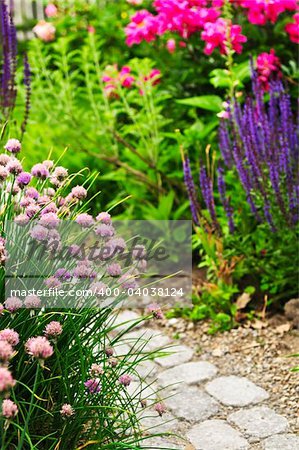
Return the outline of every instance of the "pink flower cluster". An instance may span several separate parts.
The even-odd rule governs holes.
[[[19,336],[17,332],[12,329],[7,328],[0,331],[0,396],[8,397],[10,389],[14,387],[16,383],[9,369],[8,368],[9,362],[15,354],[14,346],[16,346],[19,342]],[[2,416],[8,420],[12,420],[16,416],[18,412],[18,407],[14,402],[7,398],[5,398],[2,403],[1,412]]]
[[[241,0],[240,5],[248,10],[248,20],[252,23],[258,25],[265,25],[269,21],[273,23],[277,21],[279,15],[286,11],[293,11],[297,9],[297,4],[296,0]]]
[[[28,354],[33,357],[43,362],[46,358],[47,359],[53,355],[54,351],[52,346],[46,337],[42,336],[37,336],[39,337],[33,337],[29,339],[26,343],[25,347]]]
[[[156,15],[144,9],[136,12],[131,18],[131,22],[125,27],[126,41],[128,46],[139,44],[143,41],[149,42],[154,41],[157,37],[170,32],[178,34],[182,39],[187,40],[194,33],[201,32],[201,39],[206,42],[205,53],[209,55],[218,47],[222,54],[227,53],[226,42],[229,38],[232,48],[238,53],[242,53],[242,44],[248,40],[241,33],[241,26],[232,24],[221,16],[221,10],[224,0],[214,0],[210,2],[203,0],[153,0]],[[269,21],[275,24],[279,15],[287,11],[295,11],[297,7],[297,0],[230,0],[236,7],[240,6],[246,9],[248,14],[248,20],[252,23],[258,25],[264,25]],[[294,16],[295,23],[286,25],[286,30],[290,35],[292,41],[298,43],[298,18]],[[168,39],[166,45],[168,51],[173,54],[176,49],[176,40]],[[186,42],[182,41],[178,44],[182,47]]]
[[[298,13],[293,16],[293,21],[295,22],[288,23],[285,27],[286,32],[288,33],[291,41],[297,44],[299,44],[299,13]]]
[[[213,52],[215,48],[219,48],[221,54],[226,54],[230,45],[236,53],[242,53],[242,44],[246,42],[247,40],[246,36],[242,35],[241,32],[242,31],[241,26],[237,25],[233,25],[230,21],[220,18],[213,22],[209,22],[205,24],[204,29],[201,35],[202,40],[206,42],[204,53],[209,55]]]
[[[157,37],[169,32],[177,33],[182,39],[187,39],[193,34],[197,32],[202,32],[201,39],[206,42],[205,53],[210,54],[218,47],[221,53],[227,53],[226,41],[230,38],[232,48],[239,54],[242,50],[242,45],[247,39],[241,33],[241,27],[238,25],[233,25],[227,20],[220,17],[222,2],[216,1],[212,2],[212,7],[206,7],[208,3],[204,0],[156,0],[152,3],[158,13],[155,16],[146,10],[139,11],[132,16],[130,24],[125,29],[127,45],[139,44],[144,40],[148,42],[153,41]],[[166,42],[166,47],[170,53],[174,53],[176,48],[176,40],[170,39]],[[184,40],[180,45],[184,44]]]
[[[205,8],[206,1],[184,0],[154,0],[153,5],[157,12],[156,16],[146,10],[142,10],[135,13],[131,18],[130,24],[126,27],[125,32],[127,37],[126,42],[129,47],[135,44],[139,44],[143,41],[151,42],[159,36],[168,32],[177,32],[182,38],[187,39],[192,34],[203,29],[206,22],[213,22],[219,17],[220,13],[216,8]]]
[[[55,38],[56,29],[54,25],[51,23],[47,22],[44,20],[40,20],[35,26],[32,31],[33,31],[38,38],[45,42],[50,42],[54,40]]]
[[[256,64],[257,64],[258,79],[264,90],[267,91],[269,90],[269,81],[273,78],[281,78],[282,76],[280,59],[276,55],[274,49],[271,49],[269,54],[265,52],[258,55]]]
[[[121,87],[129,88],[134,84],[135,78],[131,74],[131,68],[127,66],[122,67],[119,72],[117,65],[108,65],[105,69],[102,78],[103,83],[104,81],[104,87],[107,97],[118,97],[118,86],[123,86]]]
[[[104,88],[105,94],[108,98],[118,98],[119,96],[118,91],[120,87],[126,88],[128,89],[134,86],[139,88],[139,92],[142,96],[144,93],[144,85],[154,86],[160,82],[161,77],[161,73],[158,69],[154,69],[147,75],[141,78],[137,76],[132,74],[132,69],[128,66],[124,66],[119,71],[117,65],[108,65],[105,69],[103,75],[102,80],[104,84]]]

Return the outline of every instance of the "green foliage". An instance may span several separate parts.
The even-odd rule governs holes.
[[[204,109],[205,110],[216,112],[220,112],[222,108],[222,100],[219,96],[213,95],[202,95],[204,96],[187,98],[188,99],[177,100],[177,103],[189,106],[191,106]]]

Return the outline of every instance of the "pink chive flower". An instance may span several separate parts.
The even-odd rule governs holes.
[[[26,215],[30,218],[32,218],[37,215],[40,211],[40,210],[39,206],[34,204],[30,204],[25,210]]]
[[[56,178],[59,182],[63,182],[68,176],[68,170],[65,168],[61,166],[57,166],[54,170],[52,174],[52,176]]]
[[[49,204],[50,200],[49,196],[43,195],[41,196],[39,196],[37,200],[38,205],[43,206],[45,206],[48,202]]]
[[[70,404],[63,404],[60,411],[61,416],[65,418],[73,416],[75,412],[74,411],[74,410]]]
[[[137,261],[137,266],[136,264],[137,269],[141,272],[145,272],[147,268],[147,260],[143,259]]]
[[[10,389],[15,386],[16,382],[13,378],[11,373],[8,369],[4,367],[0,367],[0,392],[6,392]]]
[[[12,346],[8,342],[4,340],[0,340],[0,361],[5,363],[9,361],[12,357],[14,352]]]
[[[50,176],[49,170],[48,170],[47,166],[41,163],[37,163],[39,164],[34,165],[31,170],[31,174],[35,177],[44,180]]]
[[[0,182],[2,182],[6,180],[9,175],[9,174],[8,170],[4,167],[0,166]]]
[[[46,325],[44,332],[45,335],[49,338],[55,338],[62,334],[63,330],[62,325],[57,321],[51,321],[50,323]]]
[[[96,217],[96,219],[97,221],[105,224],[108,225],[111,223],[111,217],[109,213],[107,212],[100,212]]]
[[[76,223],[85,228],[91,227],[93,225],[94,221],[93,217],[89,214],[83,213],[78,215],[75,221],[76,221]]]
[[[16,182],[17,180],[18,185],[22,188],[23,188],[29,184],[31,180],[32,177],[30,173],[25,172],[21,172],[18,176]]]
[[[131,46],[135,44],[140,44],[144,39],[147,43],[155,40],[158,29],[158,25],[156,17],[152,14],[146,10],[142,10],[137,12],[131,17],[131,21],[125,29],[126,39],[127,46]]]
[[[77,186],[71,189],[71,195],[75,198],[79,200],[82,200],[86,198],[87,194],[87,190],[82,186]]]
[[[6,167],[6,168],[10,174],[17,175],[19,175],[23,170],[21,163],[16,159],[11,159],[8,163]]]
[[[11,419],[15,417],[18,413],[18,408],[16,404],[12,401],[9,399],[4,399],[2,405],[2,414],[5,418],[10,420]]]
[[[16,346],[19,342],[19,334],[15,331],[13,329],[7,328],[0,331],[0,341],[4,341],[8,342],[11,346]]]
[[[132,378],[130,375],[126,374],[119,376],[119,383],[124,386],[127,387],[131,384]]]
[[[56,288],[60,287],[62,283],[56,277],[52,276],[45,280],[45,285],[49,288]]]
[[[296,0],[241,0],[240,5],[248,10],[248,20],[252,23],[256,25],[265,25],[269,21],[273,23],[277,21],[279,15],[287,11],[292,11],[297,9],[297,4]]]
[[[50,18],[52,17],[56,17],[58,12],[58,10],[56,6],[52,3],[49,3],[45,8],[45,12],[46,16]]]
[[[52,160],[45,160],[41,163],[44,165],[50,170],[54,167],[54,161]]]
[[[155,319],[160,320],[164,319],[164,316],[162,311],[159,305],[155,303],[148,306],[147,311],[151,314],[152,314]]]
[[[40,20],[32,30],[38,38],[45,42],[50,42],[54,40],[55,38],[56,29],[53,24],[50,23],[43,20]]]
[[[107,268],[107,273],[112,277],[117,277],[121,275],[122,271],[120,264],[116,263],[111,263]]]
[[[132,257],[139,260],[145,258],[146,254],[146,250],[145,246],[139,244],[134,246],[132,253]]]
[[[30,232],[30,236],[34,239],[38,241],[45,241],[48,239],[48,235],[49,231],[44,227],[40,225],[35,225]],[[27,214],[27,211],[26,212]]]
[[[119,278],[119,282],[122,288],[128,290],[133,290],[137,288],[138,286],[138,285],[133,275],[128,274],[124,274]]]
[[[92,279],[96,277],[96,273],[87,261],[80,261],[78,265],[75,268],[73,272],[73,274],[76,278],[81,279],[88,279],[88,278]]]
[[[60,220],[55,212],[49,212],[42,215],[39,221],[39,224],[42,226],[50,229],[57,228],[60,222]]]
[[[16,154],[20,152],[21,150],[21,144],[19,140],[17,139],[9,139],[4,147],[6,150],[14,154]]]
[[[71,273],[65,268],[60,268],[58,269],[57,269],[54,276],[59,279],[64,280],[70,280],[72,277]]]
[[[0,304],[0,315],[2,315],[5,309],[3,304],[1,302]]]
[[[24,306],[29,309],[36,309],[41,307],[41,301],[39,297],[35,295],[27,295],[24,301]]]
[[[175,52],[176,48],[176,43],[175,39],[168,39],[166,43],[166,47],[169,53],[172,54]]]
[[[7,299],[4,303],[5,308],[11,313],[15,313],[18,310],[23,306],[22,302],[19,298],[15,297],[9,297],[11,298],[7,298]]]
[[[229,39],[233,49],[237,53],[242,53],[242,44],[247,41],[246,36],[242,35],[241,32],[242,31],[241,26],[237,25],[233,25],[227,20],[220,18],[214,23],[207,22],[204,27],[204,31],[202,32],[201,37],[206,43],[204,51],[205,54],[209,55],[218,47],[221,54],[227,54],[227,37],[228,31],[230,35]]]
[[[84,386],[88,389],[89,393],[94,394],[98,393],[101,391],[101,387],[100,380],[97,378],[93,378],[88,380],[84,383]]]
[[[51,213],[55,214],[56,217],[55,220],[57,219],[56,213],[58,212],[58,209],[55,203],[53,202],[52,202],[48,204],[41,210],[41,216],[48,215],[46,214]],[[40,203],[42,199],[41,197],[38,201],[39,204],[42,204]],[[53,217],[54,219],[54,216],[50,216],[48,217]],[[58,223],[57,224],[58,226]]]
[[[36,202],[32,199],[25,196],[26,197],[23,197],[19,204],[21,208],[26,208],[30,205],[34,205],[35,203]]]
[[[3,153],[1,154],[0,155],[0,166],[6,166],[11,159],[10,156],[7,155]]]
[[[52,356],[54,352],[52,346],[46,337],[40,336],[37,337],[29,338],[25,345],[26,352],[31,356],[39,360],[44,360]]]
[[[26,197],[28,197],[32,199],[38,199],[39,195],[38,191],[33,187],[30,187],[26,189],[25,192]]]
[[[96,235],[103,237],[111,237],[113,236],[115,232],[114,228],[110,225],[107,225],[103,223],[99,225],[98,225],[95,230]]]
[[[154,407],[155,411],[158,412],[158,413],[161,418],[163,414],[166,413],[167,409],[166,407],[163,403],[159,402],[160,403],[156,403]]]
[[[28,223],[30,219],[27,215],[28,214],[20,214],[14,218],[14,222],[18,225],[23,226],[27,225],[27,223]]]
[[[50,197],[54,197],[55,195],[55,190],[52,188],[48,188],[44,190],[44,194]]]
[[[280,59],[276,55],[274,49],[271,49],[269,54],[265,52],[258,55],[256,63],[257,67],[258,79],[264,90],[267,91],[269,90],[269,83],[270,79],[276,77],[281,78],[282,76]]]
[[[114,352],[114,349],[111,347],[107,347],[106,346],[105,351],[106,356],[110,358],[112,355],[113,357]]]
[[[285,26],[286,33],[287,32],[289,35],[289,39],[290,37],[291,42],[298,44],[299,44],[299,13],[298,13],[293,16],[293,21],[295,22],[289,23]]]
[[[102,366],[98,364],[94,363],[91,366],[90,371],[90,375],[93,377],[100,377],[98,376],[103,375],[104,371]]]

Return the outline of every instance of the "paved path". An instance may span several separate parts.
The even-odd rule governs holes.
[[[219,376],[217,367],[213,364],[196,358],[192,349],[183,345],[178,345],[170,350],[174,353],[148,361],[139,367],[139,375],[145,382],[136,379],[130,386],[130,392],[134,395],[142,390],[140,395],[156,401],[157,395],[162,398],[169,411],[161,418],[150,408],[142,412],[141,422],[145,430],[149,433],[175,433],[178,437],[152,438],[144,442],[155,449],[164,448],[187,450],[299,450],[299,437],[291,432],[287,419],[267,407],[267,400],[271,394],[258,386],[248,378],[236,376]],[[172,345],[169,337],[149,328],[150,324],[148,321],[145,328],[141,323],[140,328],[124,336],[124,343],[119,352],[126,354],[126,350],[133,346],[137,336],[145,346],[143,351],[152,351],[162,347]],[[135,321],[138,316],[134,312],[124,311],[117,318],[118,323],[126,322],[131,319]],[[143,387],[145,383],[154,383],[148,388]]]

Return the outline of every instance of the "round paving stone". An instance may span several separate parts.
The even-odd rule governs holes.
[[[165,404],[176,417],[182,420],[185,420],[189,422],[198,422],[207,419],[215,414],[219,411],[219,405],[214,399],[204,392],[196,388],[186,387],[184,390],[170,397],[165,400]]]
[[[143,353],[147,352],[151,352],[162,349],[164,352],[163,347],[173,343],[169,337],[149,328],[142,328],[137,330],[136,330],[124,335],[123,339],[124,339],[129,346],[133,347],[135,351],[138,351]],[[166,350],[170,352],[170,349]]]
[[[179,345],[167,350],[170,352],[171,351],[172,353],[166,356],[156,358],[155,361],[161,366],[165,368],[167,368],[175,366],[180,365],[189,361],[192,359],[194,353],[192,349],[186,346],[182,345]]]
[[[282,416],[277,414],[271,409],[265,406],[260,407],[256,407],[246,410],[241,410],[237,412],[233,413],[228,416],[228,421],[234,424],[240,428],[243,432],[251,436],[259,438],[265,438],[272,435],[284,432],[288,430],[288,423],[287,419]]]
[[[178,428],[179,424],[178,420],[168,412],[165,415],[164,413],[162,418],[156,413],[153,414],[153,411],[145,410],[140,418],[140,424],[145,432],[148,434],[157,433],[155,434],[170,433],[177,433]]]
[[[215,420],[208,420],[191,428],[187,434],[188,437],[196,450],[245,450],[249,448],[249,444],[243,436],[239,432],[235,430],[223,420],[213,419]]]
[[[143,448],[155,450],[163,449],[172,450],[182,450],[186,449],[184,444],[179,445],[172,442],[168,439],[164,437],[165,438],[152,438],[144,440],[140,442],[141,448]]]
[[[208,362],[204,361],[199,362],[191,362],[176,366],[165,371],[161,373],[158,377],[158,382],[161,386],[165,387],[174,384],[170,388],[178,389],[182,388],[180,384],[175,383],[185,383],[189,385],[193,385],[212,378],[216,375],[217,369],[214,365]]]
[[[140,315],[133,311],[129,310],[124,310],[119,313],[116,317],[112,325],[112,326],[117,328],[112,332],[117,332],[124,331],[131,327],[132,327],[133,323],[134,325],[134,329],[141,327],[143,323],[140,319],[142,318]],[[135,324],[137,322],[139,324]]]
[[[207,392],[225,405],[230,406],[240,406],[240,407],[261,402],[269,397],[268,393],[263,389],[244,377],[230,376],[224,376],[215,379],[207,384],[206,387]]]
[[[269,437],[265,440],[263,444],[264,446],[264,450],[295,450],[299,449],[299,436],[297,436],[293,434],[279,434],[281,435],[277,435]]]

